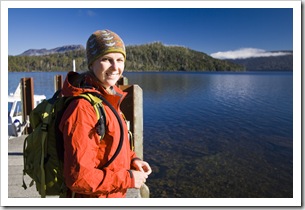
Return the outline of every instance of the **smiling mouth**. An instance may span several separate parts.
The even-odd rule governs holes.
[[[105,74],[109,77],[118,76],[120,74],[118,73],[107,73]]]

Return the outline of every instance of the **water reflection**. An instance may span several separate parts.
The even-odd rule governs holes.
[[[144,91],[144,140],[145,158],[152,164],[154,172],[151,176],[148,184],[151,190],[151,197],[239,197],[292,197],[292,74],[257,74],[253,73],[243,74],[219,74],[203,73],[179,74],[171,73],[165,74],[148,73],[140,75],[128,75],[129,80],[140,85]]]

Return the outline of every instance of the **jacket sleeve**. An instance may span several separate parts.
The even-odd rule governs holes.
[[[132,174],[129,170],[129,168],[122,168],[111,170],[108,168],[98,169],[100,162],[99,145],[100,141],[99,136],[96,135],[95,126],[97,121],[94,109],[89,102],[84,99],[80,99],[78,100],[74,100],[70,103],[61,120],[59,127],[63,134],[65,151],[64,162],[64,175],[66,184],[73,192],[84,194],[107,194],[129,188],[134,186],[134,182]]]

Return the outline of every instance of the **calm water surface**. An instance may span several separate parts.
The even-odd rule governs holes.
[[[248,72],[246,73],[125,73],[131,84],[138,84],[143,89],[144,105],[144,159],[151,164],[153,171],[147,183],[150,189],[151,197],[164,197],[189,198],[193,197],[208,198],[262,198],[272,198],[293,197],[293,149],[293,124],[292,120],[293,110],[293,83],[292,72]],[[53,78],[57,73],[9,73],[9,92],[13,92],[21,77],[34,77],[35,94],[44,94],[51,98],[53,91]],[[65,76],[66,73],[59,73]]]

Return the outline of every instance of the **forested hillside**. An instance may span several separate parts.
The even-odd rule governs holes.
[[[192,50],[184,47],[174,46],[166,46],[159,42],[136,46],[126,46],[127,57],[125,70],[128,71],[243,71],[245,68],[241,65],[223,60],[215,59],[204,53]],[[69,71],[73,69],[73,64],[72,60],[75,60],[76,66],[76,70],[80,71],[83,70],[87,70],[87,63],[84,49],[78,49],[76,50],[68,51],[60,53],[54,53],[46,55],[32,56],[9,56],[8,61],[8,71]]]
[[[226,61],[215,59],[208,55],[204,53],[192,50],[184,47],[172,46],[165,46],[159,42],[155,43],[137,46],[131,46],[127,47],[127,59],[126,68],[130,70],[141,70],[148,71],[152,70],[159,71],[239,71],[244,70],[243,66]]]
[[[275,71],[273,70],[282,71],[292,71],[293,69],[293,55],[292,51],[288,51],[292,54],[280,56],[259,57],[253,58],[242,59],[228,60],[228,61],[245,66],[246,70],[249,71]]]

